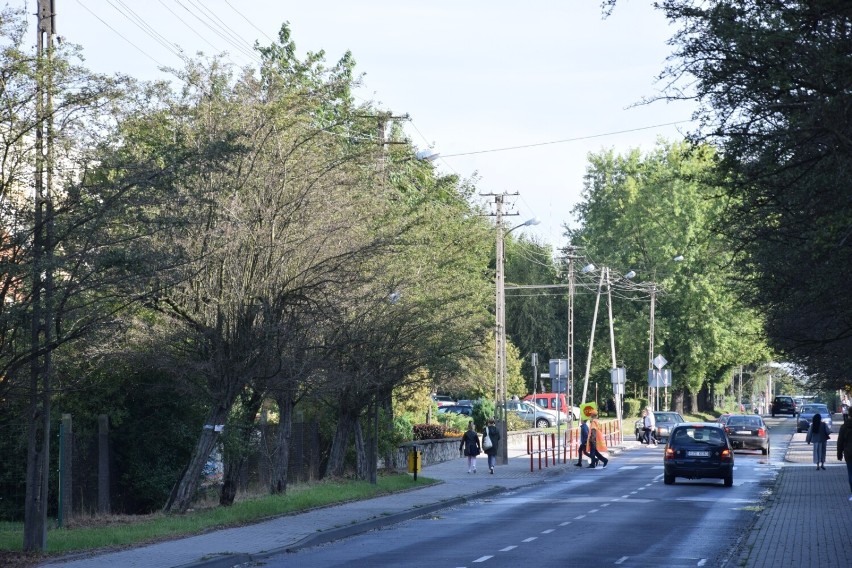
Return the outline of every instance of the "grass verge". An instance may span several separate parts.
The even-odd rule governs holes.
[[[65,528],[48,530],[46,551],[49,555],[97,549],[129,546],[183,537],[212,530],[249,524],[273,517],[298,513],[325,506],[366,499],[434,484],[436,480],[420,477],[415,482],[409,475],[379,475],[376,486],[364,481],[337,479],[288,487],[287,494],[274,496],[254,496],[241,499],[229,507],[212,506],[193,509],[182,515],[170,515],[159,513],[142,516],[106,516],[77,518]],[[0,523],[0,565],[4,565],[21,550],[23,539],[23,523],[7,523]]]

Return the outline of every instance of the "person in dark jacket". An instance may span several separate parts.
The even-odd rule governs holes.
[[[578,446],[578,462],[574,465],[582,468],[582,458],[584,454],[591,459],[591,455],[587,452],[586,446],[588,442],[589,432],[589,427],[587,421],[584,417],[581,421],[580,430],[580,438]]]
[[[850,489],[850,493],[852,493],[852,417],[847,416],[842,425],[839,434],[837,442],[837,457],[839,461],[845,458]],[[852,496],[851,494],[848,501],[852,501]]]
[[[476,458],[481,452],[481,448],[478,436],[474,428],[474,422],[469,420],[468,429],[461,438],[460,451],[468,460],[468,473],[476,473]]]
[[[811,424],[806,436],[806,443],[809,444],[813,443],[813,460],[816,465],[816,470],[826,470],[824,464],[826,457],[827,442],[830,434],[828,427],[822,420],[820,414],[814,414]]]
[[[488,459],[488,465],[491,474],[494,474],[494,468],[496,464],[496,456],[498,449],[501,436],[498,428],[496,427],[494,418],[489,418],[486,424],[482,438],[482,447],[483,447]],[[491,447],[486,447],[485,441],[486,434],[491,443]]]

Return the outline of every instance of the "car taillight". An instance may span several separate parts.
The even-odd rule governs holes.
[[[759,428],[757,433],[759,437],[765,437],[766,433],[764,429],[763,428]]]
[[[731,451],[726,448],[724,449],[723,449],[720,455],[721,459],[721,461],[731,461],[732,459],[732,455]]]
[[[665,449],[664,460],[669,460],[674,459],[675,455],[675,451],[672,448],[668,447]]]

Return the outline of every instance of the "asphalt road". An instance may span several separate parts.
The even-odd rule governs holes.
[[[753,506],[765,489],[772,484],[784,453],[791,425],[779,420],[769,457],[750,451],[735,453],[734,487],[725,489],[720,480],[678,480],[674,486],[663,485],[662,447],[638,449],[611,463],[607,469],[585,470],[574,475],[555,476],[552,483],[514,491],[334,543],[270,557],[258,565],[273,567],[397,566],[416,567],[512,567],[532,565],[539,567],[563,567],[567,564],[636,567],[723,566],[753,520]]]

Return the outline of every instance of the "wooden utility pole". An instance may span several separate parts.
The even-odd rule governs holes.
[[[33,268],[30,385],[30,410],[28,418],[28,441],[24,536],[23,547],[25,551],[46,551],[48,489],[50,454],[51,378],[53,371],[51,357],[53,338],[53,243],[52,162],[52,54],[52,37],[55,32],[54,0],[38,0],[37,12],[36,105],[33,248],[32,256]]]

